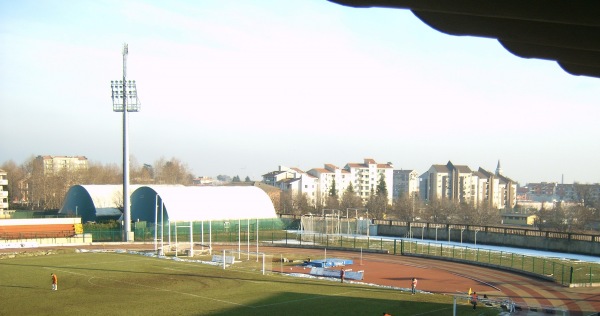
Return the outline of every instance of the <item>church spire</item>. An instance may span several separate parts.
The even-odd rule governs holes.
[[[502,170],[500,162],[500,160],[498,160],[497,168],[496,169],[495,174],[498,175],[502,175]]]

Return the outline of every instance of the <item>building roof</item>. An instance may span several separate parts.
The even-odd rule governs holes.
[[[61,208],[58,214],[66,214],[80,216],[83,223],[91,221],[96,221],[99,216],[111,216],[120,217],[121,213],[119,209],[122,205],[123,196],[122,185],[73,185],[67,192]],[[133,190],[137,186],[131,186]]]
[[[477,0],[328,0],[332,2],[353,7],[381,7],[411,10],[414,15],[431,27],[439,31],[450,35],[483,37],[495,39],[507,50],[516,56],[556,61],[561,68],[572,75],[580,75],[600,78],[600,7],[597,1],[564,1],[518,0],[489,1]]]
[[[277,218],[275,210],[269,197],[262,189],[252,186],[228,186],[192,187],[182,186],[178,187],[156,186],[142,186],[134,191],[131,196],[131,217],[133,221],[140,220],[154,223],[156,201],[163,201],[167,219],[172,222],[189,221],[256,219]]]
[[[248,186],[194,186],[188,187],[180,185],[131,185],[131,217],[132,221],[143,220],[154,222],[156,195],[164,202],[168,218],[173,221],[194,221],[224,219],[271,218],[277,217],[272,203],[266,192],[258,187]],[[70,188],[65,198],[63,207],[58,212],[62,214],[68,214],[80,216],[83,223],[90,221],[96,221],[98,217],[108,216],[120,218],[123,197],[122,185],[75,185]]]

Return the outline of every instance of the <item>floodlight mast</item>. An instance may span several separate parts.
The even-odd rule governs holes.
[[[129,242],[132,241],[131,231],[129,185],[129,157],[128,134],[128,112],[139,112],[141,104],[137,96],[137,92],[135,80],[127,82],[126,77],[126,66],[128,51],[128,45],[124,44],[122,53],[123,57],[123,76],[122,81],[111,81],[113,108],[113,112],[123,112],[123,223],[123,241]]]

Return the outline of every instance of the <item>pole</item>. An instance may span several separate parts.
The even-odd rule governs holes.
[[[127,113],[126,72],[126,66],[128,51],[128,45],[124,43],[123,52],[123,81],[122,85],[123,93],[123,190],[124,224],[124,236],[123,240],[127,242],[131,241],[130,238],[131,227],[129,197],[129,157],[128,134],[128,117]]]
[[[194,256],[193,239],[193,228],[192,221],[189,222],[190,228],[190,247],[189,256],[192,257]]]
[[[161,252],[160,250],[161,255],[164,255],[164,221],[163,217],[164,209],[164,203],[161,202],[161,240]]]
[[[156,254],[157,252],[157,227],[158,223],[157,219],[158,215],[158,194],[156,194],[155,201],[155,220],[154,239],[154,250]]]

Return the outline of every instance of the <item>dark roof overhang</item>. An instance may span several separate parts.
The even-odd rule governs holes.
[[[384,7],[411,10],[415,16],[434,29],[449,35],[486,37],[496,39],[510,52],[519,57],[543,59],[556,61],[562,69],[573,75],[580,75],[600,78],[600,1],[512,0],[492,1],[486,0],[328,0],[342,5],[354,7]]]

